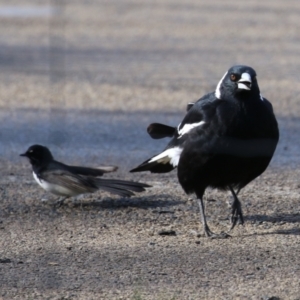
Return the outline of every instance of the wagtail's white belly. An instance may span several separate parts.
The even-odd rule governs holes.
[[[48,192],[52,193],[56,195],[63,196],[73,196],[77,195],[77,193],[65,187],[55,184],[53,184],[38,178],[36,174],[33,171],[33,176],[36,181],[42,188]]]

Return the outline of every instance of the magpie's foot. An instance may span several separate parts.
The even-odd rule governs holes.
[[[206,237],[210,237],[214,235],[215,235],[215,233],[211,231],[209,227],[207,226],[209,225],[205,225],[204,228],[204,233]]]
[[[222,232],[219,234],[217,234],[211,231],[207,225],[205,226],[204,227],[204,232],[205,236],[213,239],[222,239],[226,238],[231,237],[228,233],[224,232]]]
[[[214,232],[214,234],[210,236],[210,238],[215,239],[223,239],[231,237],[231,235],[229,235],[229,234],[225,232],[221,232],[220,234],[215,234]]]
[[[238,221],[239,221],[239,223],[243,225],[244,223],[243,212],[242,214],[241,204],[237,196],[240,191],[240,187],[235,194],[234,190],[230,185],[229,188],[232,194],[234,200],[232,204],[231,223],[232,224],[230,229],[229,232],[235,227]]]
[[[244,224],[244,220],[242,211],[240,205],[236,207],[234,207],[232,208],[231,223],[231,227],[228,232],[232,231],[235,226],[236,226],[238,222],[242,225]]]

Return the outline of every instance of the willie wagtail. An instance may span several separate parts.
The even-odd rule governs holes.
[[[29,147],[27,151],[19,156],[28,157],[33,169],[33,176],[37,183],[44,189],[50,193],[64,197],[62,201],[69,197],[87,193],[92,193],[100,189],[124,197],[129,197],[135,194],[133,192],[143,192],[149,185],[137,182],[111,179],[97,178],[105,173],[116,171],[118,167],[112,166],[107,166],[96,168],[92,168],[76,166],[70,166],[54,160],[53,156],[48,148],[40,145],[34,145]]]

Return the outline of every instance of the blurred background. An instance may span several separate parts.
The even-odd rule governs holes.
[[[300,5],[297,0],[235,1],[179,1],[175,0],[145,1],[134,0],[86,1],[53,0],[49,1],[1,1],[0,6],[0,153],[2,166],[15,162],[27,164],[17,156],[26,150],[31,144],[38,143],[48,146],[57,158],[72,163],[91,164],[107,162],[119,164],[126,170],[162,149],[167,141],[152,141],[145,131],[149,122],[165,122],[176,126],[185,113],[186,104],[213,90],[227,69],[234,64],[248,64],[257,71],[260,88],[263,95],[273,103],[281,127],[281,140],[273,165],[293,167],[298,160],[299,139],[297,133],[299,129],[300,54]]]
[[[299,299],[299,259],[300,209],[299,205],[300,93],[300,0],[251,0],[247,1],[221,0],[208,1],[200,0],[104,0],[100,1],[52,0],[0,0],[0,244],[0,299],[260,299]],[[202,238],[197,202],[185,195],[176,178],[176,171],[167,174],[127,173],[130,169],[163,149],[168,140],[152,140],[145,131],[150,122],[160,122],[177,126],[185,114],[186,104],[213,90],[225,72],[234,64],[247,64],[256,70],[262,95],[272,102],[280,127],[280,141],[270,166],[265,173],[246,187],[241,194],[246,224],[235,229],[232,239],[219,240]],[[26,159],[19,157],[29,146],[36,143],[48,146],[56,159],[67,163],[91,166],[114,164],[121,168],[110,177],[139,180],[154,186],[143,193],[127,200],[101,192],[85,196],[56,209],[51,203],[56,199],[37,186],[31,175],[31,167]],[[208,191],[206,198],[208,222],[216,233],[229,230],[229,193]],[[165,231],[174,231],[176,235],[160,235]]]

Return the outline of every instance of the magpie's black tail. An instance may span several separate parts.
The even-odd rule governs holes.
[[[171,171],[175,168],[172,164],[168,163],[162,163],[155,161],[150,161],[150,159],[149,159],[130,171],[131,173],[138,172],[149,171],[152,173],[166,173]]]
[[[176,131],[176,129],[177,128],[166,125],[158,123],[153,123],[149,125],[147,129],[148,134],[154,139],[161,139],[167,137],[173,137]]]
[[[112,179],[105,179],[95,178],[94,181],[95,185],[100,189],[104,190],[111,193],[119,195],[124,197],[128,197],[133,196],[135,192],[137,193],[145,191],[145,188],[151,187],[150,185],[142,183],[132,181],[128,181]]]
[[[173,137],[176,133],[176,127],[174,127],[159,123],[152,123],[147,127],[147,131],[151,138],[156,139],[160,139],[168,137]],[[187,104],[186,111],[188,111],[192,108],[195,103],[193,102],[191,102]]]
[[[153,173],[166,173],[171,171],[177,167],[182,149],[178,147],[172,147],[174,148],[169,148],[160,153],[145,161],[134,169],[130,170],[130,172],[136,172],[149,171]]]

